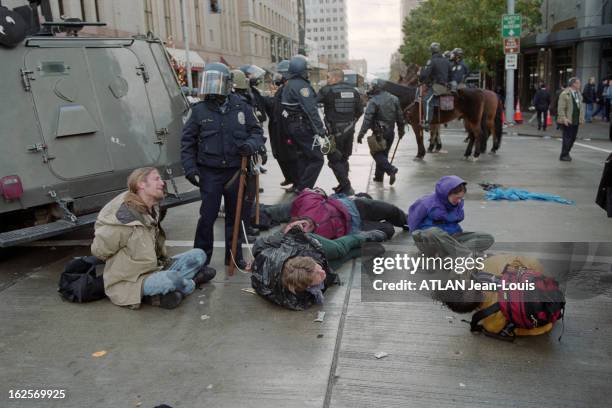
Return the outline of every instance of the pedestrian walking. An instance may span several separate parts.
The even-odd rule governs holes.
[[[582,96],[580,93],[580,80],[575,77],[571,77],[568,83],[568,87],[560,94],[558,104],[558,112],[557,121],[561,126],[563,134],[562,147],[560,158],[561,161],[572,161],[570,154],[569,154],[577,136],[579,125],[584,123],[584,112],[582,106]]]
[[[549,108],[551,104],[551,96],[544,83],[541,83],[539,88],[534,97],[534,104],[536,111],[538,127],[538,130],[546,131],[547,122],[546,124],[547,115]]]
[[[583,101],[585,104],[585,121],[591,124],[593,115],[594,104],[597,98],[597,92],[595,84],[595,77],[590,77],[588,82],[585,86],[583,90]]]

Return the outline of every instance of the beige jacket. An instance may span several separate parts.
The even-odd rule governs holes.
[[[129,207],[124,203],[127,192],[123,192],[105,205],[98,215],[95,225],[95,237],[90,250],[94,256],[106,261],[103,275],[105,292],[113,303],[120,306],[137,305],[141,304],[143,282],[147,274],[161,269],[161,259],[166,256],[164,234],[158,222],[159,216],[155,218],[148,214],[143,214]],[[159,209],[155,211],[159,215]]]
[[[558,113],[557,118],[557,123],[564,124],[566,118],[571,125],[572,120],[574,105],[572,101],[572,96],[570,88],[566,88],[560,93],[559,97],[557,109]],[[584,124],[584,110],[582,102],[582,94],[578,91],[579,98],[580,102],[578,104],[580,112],[579,117],[579,124]]]

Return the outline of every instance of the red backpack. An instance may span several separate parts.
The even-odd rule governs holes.
[[[551,323],[563,318],[565,303],[564,293],[560,290],[558,282],[553,278],[545,276],[541,273],[527,268],[516,268],[506,264],[501,276],[496,276],[486,272],[479,272],[472,274],[472,278],[479,282],[493,282],[497,284],[498,302],[474,314],[470,323],[472,332],[482,332],[487,335],[504,340],[514,340],[514,328],[533,329]],[[502,312],[507,321],[506,327],[499,333],[489,333],[479,324],[482,320],[498,311]],[[510,289],[503,289],[502,282],[507,286],[514,284],[533,286],[534,290]]]
[[[300,193],[293,203],[291,209],[291,218],[308,217],[315,223],[315,233],[329,239],[334,239],[348,234],[351,230],[351,217],[348,211],[342,202],[336,199],[327,197],[324,192],[317,190],[312,190],[306,189]]]

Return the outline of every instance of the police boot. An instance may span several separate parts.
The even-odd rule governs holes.
[[[440,152],[441,148],[442,150],[442,145],[441,143],[437,143],[435,147],[435,152]]]
[[[396,175],[398,172],[398,168],[396,167],[394,167],[392,171],[390,173],[390,185],[393,185],[395,183],[396,179]]]
[[[430,143],[427,150],[430,153],[432,153],[434,149],[434,144],[435,143],[431,142]]]
[[[182,292],[178,291],[172,291],[163,295],[143,296],[142,299],[142,303],[150,305],[159,307],[165,309],[173,309],[179,306],[185,297]]]

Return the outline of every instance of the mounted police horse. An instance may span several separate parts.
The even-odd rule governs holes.
[[[440,125],[460,118],[464,120],[465,127],[469,134],[469,141],[464,155],[466,159],[470,158],[474,147],[473,159],[477,160],[481,153],[486,151],[486,144],[489,134],[493,134],[493,146],[490,152],[495,153],[500,147],[502,132],[502,105],[495,92],[474,88],[458,89],[457,95],[453,95],[454,109],[445,111],[436,106],[431,125]],[[387,81],[382,81],[382,89],[398,97],[406,120],[413,128],[416,135],[418,150],[416,159],[423,159],[426,153],[423,138],[423,129],[421,125],[421,113],[423,109],[419,106],[420,102],[416,97],[418,87],[408,86]]]

